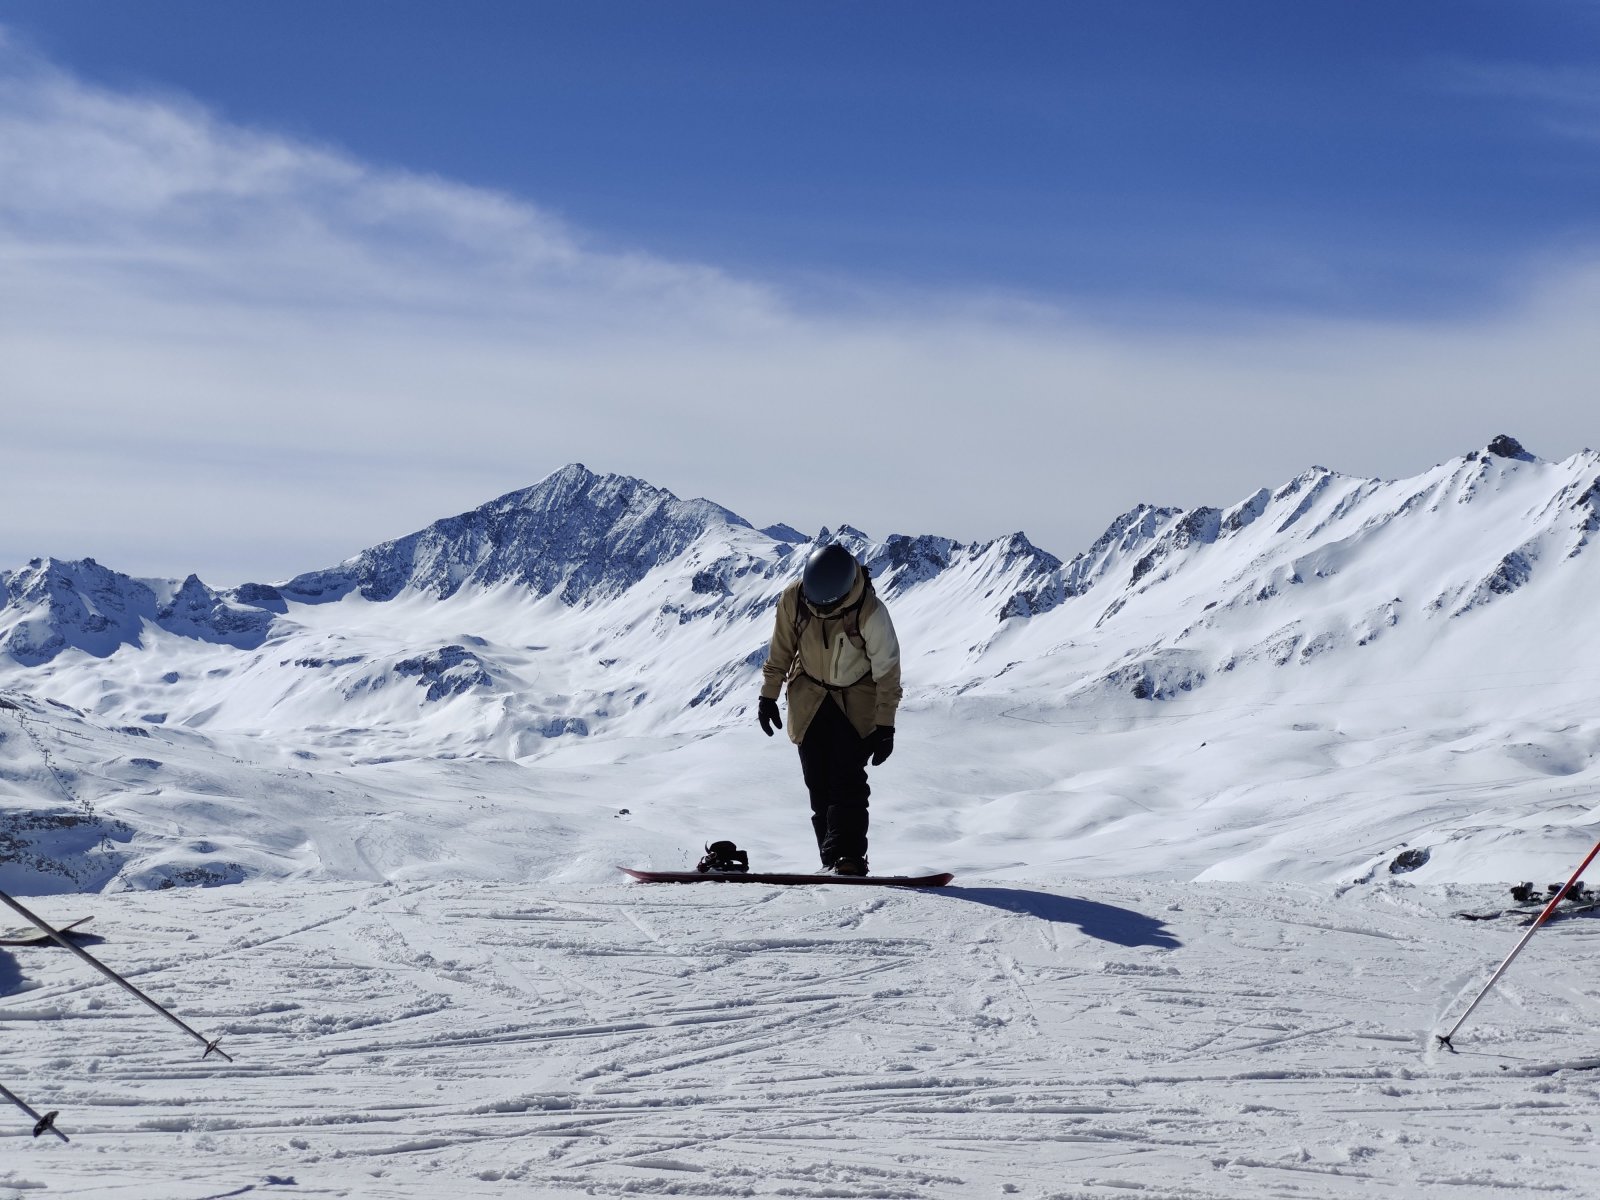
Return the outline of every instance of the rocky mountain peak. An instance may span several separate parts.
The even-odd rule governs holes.
[[[809,541],[806,535],[785,523],[779,523],[762,528],[760,532],[778,542],[787,545],[802,545]]]
[[[1535,456],[1528,452],[1516,438],[1503,434],[1494,438],[1486,447],[1484,453],[1491,456],[1521,461],[1535,461]]]
[[[750,529],[748,521],[705,499],[683,501],[670,492],[633,477],[591,472],[581,464],[570,464],[532,486],[499,497],[471,511],[441,520],[408,536],[370,548],[338,567],[297,577],[283,587],[283,593],[303,601],[334,600],[357,590],[367,600],[385,601],[411,589],[446,598],[466,586],[525,585],[541,595],[555,593],[568,604],[618,593],[638,581],[655,566],[677,556],[711,528]]]

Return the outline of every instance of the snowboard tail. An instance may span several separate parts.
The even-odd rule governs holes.
[[[0,947],[17,947],[51,945],[55,944],[50,936],[42,932],[22,933],[0,937]],[[93,918],[84,917],[57,928],[56,932],[67,936]]]
[[[917,876],[846,876],[826,874],[736,872],[658,871],[622,867],[623,871],[637,881],[648,883],[688,883],[711,882],[734,883],[763,883],[773,885],[808,885],[891,886],[913,888],[943,887],[955,878],[952,873],[940,873]]]

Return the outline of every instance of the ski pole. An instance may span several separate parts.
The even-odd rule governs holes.
[[[204,1058],[215,1052],[228,1062],[232,1062],[232,1057],[220,1049],[220,1038],[208,1039],[120,975],[74,944],[47,923],[1,890],[0,901],[47,934],[52,940],[77,956],[177,1026],[205,1046]]]
[[[1600,843],[1597,843],[1563,887],[1556,893],[1520,940],[1516,944],[1467,1008],[1446,1033],[1436,1036],[1438,1043],[1454,1051],[1452,1038],[1477,1006],[1506,971],[1514,960],[1541,926],[1555,910],[1557,906],[1573,887],[1593,860],[1600,854]]]
[[[71,1140],[55,1126],[55,1119],[58,1114],[55,1110],[42,1115],[35,1110],[18,1096],[3,1085],[0,1085],[0,1095],[14,1104],[34,1120],[33,1137],[37,1138],[46,1131],[53,1133],[65,1143]]]

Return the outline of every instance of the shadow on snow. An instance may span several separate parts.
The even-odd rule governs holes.
[[[1176,949],[1182,944],[1167,928],[1165,922],[1139,912],[1096,901],[1029,890],[999,887],[947,887],[931,890],[927,894],[961,900],[1054,922],[1077,925],[1085,935],[1120,946],[1147,946],[1164,949]]]

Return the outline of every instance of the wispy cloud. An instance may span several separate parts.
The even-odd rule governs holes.
[[[1549,132],[1589,140],[1600,139],[1600,67],[1572,64],[1539,64],[1519,62],[1481,62],[1456,60],[1441,64],[1435,75],[1440,86],[1457,93],[1521,102],[1530,108],[1539,124]]]
[[[1121,508],[1139,501],[1222,504],[1319,461],[1362,473],[1407,473],[1506,430],[1546,453],[1566,454],[1591,440],[1600,274],[1588,264],[1556,264],[1529,276],[1516,309],[1471,322],[1374,324],[1211,312],[1137,326],[1001,296],[917,296],[862,290],[827,311],[799,304],[779,286],[599,242],[523,199],[359,161],[343,151],[229,123],[185,97],[107,91],[0,42],[0,564],[42,553],[95,556],[124,569],[160,574],[197,570],[216,582],[290,575],[530,482],[569,460],[642,475],[685,494],[706,494],[756,519],[988,537],[1021,526],[1059,554],[1079,549]]]
[[[0,210],[19,251],[59,269],[117,272],[160,293],[232,304],[439,314],[481,313],[484,295],[492,290],[508,323],[530,318],[625,324],[641,314],[735,324],[759,315],[767,301],[760,290],[706,268],[584,246],[573,231],[537,208],[509,197],[436,178],[370,167],[336,151],[226,124],[183,98],[122,95],[94,89],[13,49],[0,88]]]

